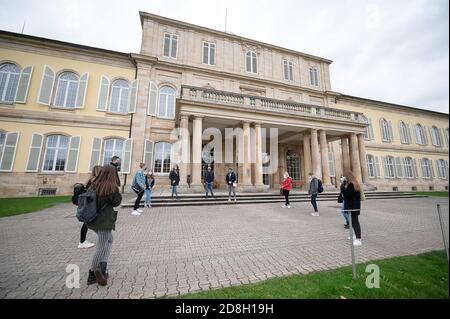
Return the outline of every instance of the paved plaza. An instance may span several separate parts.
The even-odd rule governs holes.
[[[87,272],[95,249],[77,249],[81,224],[76,220],[73,204],[63,204],[38,212],[0,219],[0,298],[154,298],[257,282],[270,278],[336,268],[350,264],[350,246],[336,202],[319,202],[321,217],[311,217],[310,203],[294,203],[290,209],[284,209],[277,204],[233,205],[193,207],[164,207],[147,210],[139,217],[131,216],[128,209],[120,209],[111,256],[108,265],[110,276],[108,287],[86,286]],[[424,198],[369,200],[363,202],[361,221],[363,236],[363,246],[355,248],[358,262],[395,256],[416,254],[444,248],[435,204],[440,204],[448,230],[448,198]],[[81,269],[80,288],[66,288],[66,267],[70,264],[77,264]],[[95,242],[95,233],[88,231],[88,240]]]

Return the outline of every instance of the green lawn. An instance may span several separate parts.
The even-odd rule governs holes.
[[[270,279],[260,283],[232,287],[185,295],[180,298],[191,299],[203,298],[208,299],[237,299],[246,298],[250,299],[273,298],[280,298],[284,299],[293,298],[297,299],[310,298],[332,299],[341,298],[356,298],[360,299],[379,298],[449,298],[448,273],[448,266],[446,254],[442,250],[415,256],[409,256],[373,261],[369,263],[357,265],[358,278],[352,282],[351,266],[329,271],[319,272],[303,275],[292,275],[287,277]],[[367,288],[365,284],[368,273],[364,273],[366,264],[375,264],[379,266],[380,272],[380,288]]]
[[[38,197],[16,198],[0,198],[0,217],[3,217],[16,215],[33,212],[46,208],[47,208],[59,203],[66,203],[71,202],[71,196],[56,196],[52,197]]]
[[[447,197],[449,196],[449,192],[442,191],[442,192],[435,191],[432,191],[428,192],[416,192],[416,194],[421,195],[433,196],[438,197]]]

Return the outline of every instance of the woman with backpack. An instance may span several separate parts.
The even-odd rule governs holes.
[[[363,198],[363,194],[361,186],[354,175],[351,171],[346,171],[344,175],[347,181],[346,185],[343,191],[344,203],[344,208],[348,213],[351,220],[353,229],[355,233],[353,241],[354,246],[362,246],[361,237],[361,229],[359,221],[360,210],[361,206],[361,199]]]
[[[285,198],[285,204],[280,207],[285,208],[290,208],[289,195],[291,187],[292,180],[287,172],[286,171],[283,175],[283,181],[281,185],[281,189],[283,194]]]
[[[112,230],[115,230],[115,225],[117,218],[117,212],[113,209],[121,204],[122,197],[117,186],[116,170],[113,166],[107,165],[102,168],[99,174],[89,187],[88,191],[95,192],[97,204],[97,215],[95,219],[87,223],[87,227],[97,233],[98,237],[96,251],[93,258],[87,281],[88,285],[96,283],[102,285],[106,285],[108,276],[107,271],[107,263],[110,253],[113,240]]]
[[[311,203],[313,207],[314,211],[314,212],[310,214],[315,217],[319,217],[319,214],[316,201],[319,190],[320,187],[318,178],[311,172],[310,174],[309,172],[309,187],[308,194],[311,195]]]
[[[86,223],[83,223],[80,233],[80,241],[78,247],[79,249],[88,248],[95,246],[95,244],[90,242],[86,240],[86,237],[88,229],[86,225]],[[92,168],[91,176],[86,184],[85,189],[88,189],[99,174],[103,166],[97,165]]]
[[[152,170],[149,170],[145,176],[145,192],[146,196],[145,203],[145,207],[150,208],[151,195],[152,189],[154,185],[155,182]]]
[[[145,172],[144,174],[145,163],[140,163],[139,169],[137,170],[132,182],[131,187],[135,192],[137,195],[137,197],[135,201],[133,210],[131,214],[131,215],[135,216],[139,216],[144,211],[139,208],[141,200],[145,192]]]

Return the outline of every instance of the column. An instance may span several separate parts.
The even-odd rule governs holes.
[[[243,150],[244,154],[243,159],[244,160],[243,167],[243,179],[242,181],[244,186],[250,186],[252,185],[251,180],[251,158],[250,151],[251,153],[250,146],[251,148],[250,123],[248,122],[244,122],[243,125]]]
[[[364,136],[363,134],[358,134],[357,136],[358,142],[359,156],[360,160],[361,170],[362,182],[367,184],[368,180],[368,169],[366,159],[366,154]]]
[[[312,166],[312,170],[315,176],[319,178],[321,178],[321,159],[318,141],[318,134],[316,129],[311,129],[311,140]]]
[[[179,128],[180,126],[181,142],[181,151],[180,180],[180,185],[187,185],[187,177],[189,168],[190,156],[190,147],[189,120],[189,116],[186,114],[180,114],[180,123]]]
[[[304,133],[303,138],[303,145],[304,165],[304,179],[305,183],[307,182],[308,178],[310,172],[312,172],[311,161],[311,151],[310,140],[310,136]]]
[[[355,133],[351,133],[350,138],[350,159],[351,163],[352,171],[359,183],[360,182],[362,181],[361,175],[361,171],[360,160],[358,149],[358,139]]]
[[[342,157],[342,165],[343,171],[344,173],[349,170],[351,169],[350,164],[349,145],[347,136],[343,136],[345,137],[341,137],[341,141]]]
[[[201,185],[201,166],[202,158],[201,160],[202,150],[202,117],[196,116],[194,117],[193,124],[192,153],[193,151],[192,157],[193,161],[192,166],[192,185]]]
[[[261,129],[261,125],[260,123],[256,123],[254,124],[255,132],[255,153],[256,151],[255,158],[255,177],[254,175],[255,186],[261,186],[263,185],[263,181],[262,158],[262,150]]]
[[[331,181],[330,174],[328,157],[328,146],[326,136],[326,131],[324,130],[320,130],[319,134],[320,138],[320,150],[321,154],[322,172],[322,181],[324,185],[331,185]]]

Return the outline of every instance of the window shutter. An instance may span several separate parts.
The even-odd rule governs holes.
[[[32,66],[27,66],[21,72],[18,84],[15,98],[15,102],[18,103],[26,103],[28,93],[32,75],[34,67]]]
[[[75,108],[84,108],[85,104],[86,93],[88,84],[89,74],[90,73],[84,73],[80,78],[79,83],[76,101],[75,106]]]
[[[406,143],[406,137],[402,128],[402,121],[397,122],[399,123],[398,128],[399,128],[400,138],[400,142],[402,143]]]
[[[446,179],[449,179],[449,173],[448,160],[445,160],[445,165]]]
[[[150,81],[149,90],[148,102],[147,115],[154,116],[156,116],[157,110],[157,87],[154,82]]]
[[[388,176],[387,160],[387,158],[385,157],[381,157],[382,159],[384,170],[384,177],[387,178]]]
[[[3,171],[8,172],[12,171],[13,166],[18,142],[20,133],[18,132],[7,132],[3,152],[0,161],[0,171]]]
[[[47,65],[44,66],[44,71],[42,77],[39,92],[38,103],[45,105],[50,105],[51,97],[53,89],[55,77],[55,72]]]
[[[417,167],[417,163],[416,159],[413,159],[412,165],[413,163],[413,168],[414,178],[419,178],[418,169]]]
[[[106,111],[107,109],[107,102],[109,93],[110,83],[109,79],[105,76],[102,75],[101,78],[100,82],[100,86],[97,104],[96,110],[99,111]]]
[[[392,122],[390,120],[388,123],[389,139],[389,141],[392,142],[394,141],[394,138],[392,126]]]
[[[150,168],[153,169],[153,160],[154,146],[154,142],[150,140],[145,139],[144,147],[144,151],[143,162],[144,163]]]
[[[132,150],[133,141],[132,139],[127,139],[124,144],[124,158],[122,168],[122,173],[130,174],[131,170]]]
[[[429,142],[428,141],[428,133],[427,135],[428,128],[425,126],[423,126],[423,131],[424,137],[425,141],[424,139],[424,143],[426,146]]]
[[[407,132],[407,143],[410,144],[412,143],[411,126],[410,124],[406,124]]]
[[[129,102],[128,113],[134,113],[136,112],[137,96],[138,92],[139,80],[136,80],[132,82],[129,99]]]
[[[380,173],[380,169],[379,165],[380,165],[379,161],[379,157],[378,156],[374,156],[374,163],[375,171],[375,175],[377,178],[381,177]]]
[[[67,163],[65,171],[71,173],[75,173],[77,172],[77,168],[79,152],[81,140],[81,139],[81,136],[73,137],[70,138],[68,155],[67,159]]]
[[[438,131],[439,145],[437,146],[442,147],[443,147],[443,132],[441,128],[438,128]]]
[[[43,135],[37,133],[33,133],[30,145],[27,163],[26,170],[28,172],[37,172],[38,170],[39,159],[40,159],[43,141],[44,138]]]
[[[94,137],[92,138],[91,157],[89,162],[89,166],[88,171],[91,172],[93,167],[96,165],[99,165],[100,161],[101,149],[102,140],[100,138]]]
[[[399,178],[403,178],[404,176],[403,172],[403,168],[401,160],[403,160],[399,157],[396,157],[395,159],[396,173],[396,177]]]
[[[372,141],[374,138],[374,134],[372,122],[370,118],[368,118],[369,128],[369,137]]]
[[[430,178],[437,178],[437,174],[436,176],[433,163],[433,160],[430,159],[428,162],[429,162],[430,174]]]

